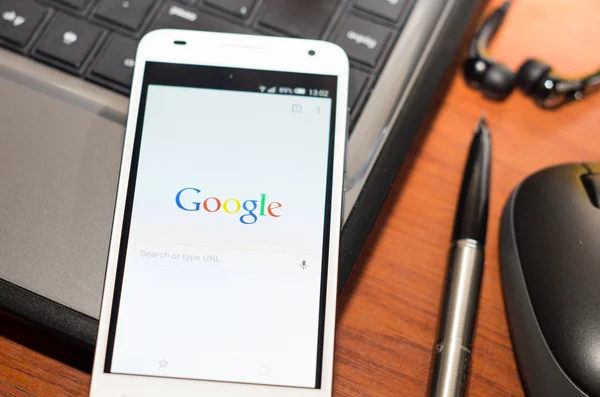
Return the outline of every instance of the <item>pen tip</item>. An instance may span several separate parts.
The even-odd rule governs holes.
[[[511,4],[511,1],[505,1],[499,9],[504,12],[507,12]]]
[[[479,120],[476,130],[476,134],[482,134],[485,136],[489,137],[490,135],[489,127],[486,119],[485,115],[482,115]]]

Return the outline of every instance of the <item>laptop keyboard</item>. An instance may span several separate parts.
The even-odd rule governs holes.
[[[386,59],[393,44],[397,40],[414,0],[182,0],[176,1],[154,0],[0,0],[0,46],[7,48],[125,95],[129,94],[136,48],[141,37],[149,31],[161,28],[170,28],[284,36],[328,40],[343,47],[351,60],[350,89],[349,103],[352,120],[356,120]]]

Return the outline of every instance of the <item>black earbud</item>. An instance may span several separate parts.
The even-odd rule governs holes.
[[[517,86],[528,96],[533,96],[544,87],[544,83],[548,78],[548,76],[551,71],[551,67],[546,63],[533,59],[529,59],[520,67],[517,73],[516,82]]]
[[[590,75],[580,79],[565,79],[554,73],[550,65],[539,60],[529,59],[515,73],[505,65],[492,59],[489,55],[487,50],[489,43],[500,27],[511,3],[507,1],[490,15],[480,27],[470,45],[468,58],[463,65],[463,70],[466,81],[472,87],[481,91],[485,97],[494,100],[503,101],[511,94],[516,86],[526,95],[534,99],[539,106],[549,109],[553,109],[572,101],[579,100],[593,91],[600,89],[600,70]]]
[[[503,21],[510,4],[506,2],[491,14],[479,29],[470,45],[469,56],[463,67],[464,74],[467,81],[473,88],[481,90],[486,97],[490,99],[501,101],[507,98],[512,92],[515,86],[515,81],[516,77],[515,73],[502,63],[495,62],[487,53],[487,48],[491,40],[498,30]]]
[[[515,85],[515,74],[503,64],[493,62],[480,57],[472,57],[467,60],[464,65],[464,73],[467,80],[472,87],[481,90],[486,97],[490,99],[501,101],[507,98],[511,93]]]

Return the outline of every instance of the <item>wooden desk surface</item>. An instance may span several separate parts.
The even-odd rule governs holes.
[[[428,131],[424,131],[397,180],[352,276],[340,300],[336,347],[335,396],[422,396],[426,386],[446,266],[446,259],[458,190],[467,150],[475,124],[482,113],[486,113],[493,135],[492,192],[486,266],[475,339],[469,390],[470,396],[490,396],[523,395],[508,333],[500,282],[497,239],[501,210],[511,190],[530,173],[553,164],[600,159],[600,95],[552,113],[541,110],[517,92],[504,104],[489,103],[467,87],[458,73],[453,79],[448,95]],[[600,65],[600,56],[595,49],[600,41],[600,3],[596,0],[516,0],[492,48],[493,55],[515,69],[527,57],[535,56],[547,61],[565,75],[584,73]],[[39,339],[39,334],[2,316],[3,325],[0,334],[0,396],[86,396],[90,379],[88,374],[31,350],[15,341]],[[65,352],[61,355],[71,362],[77,362],[76,352]],[[59,342],[53,342],[52,350],[66,349]],[[502,0],[492,0],[488,9],[498,6]]]

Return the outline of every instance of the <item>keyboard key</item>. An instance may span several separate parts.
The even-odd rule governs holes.
[[[368,66],[375,67],[385,45],[391,35],[392,31],[389,29],[355,16],[350,16],[339,28],[334,38],[334,42],[341,46],[347,53],[349,57]]]
[[[85,21],[76,19],[65,14],[59,13],[49,27],[38,46],[37,51],[42,54],[63,62],[75,68],[80,68],[102,36],[102,29],[93,26]]]
[[[339,0],[288,0],[286,1],[276,0],[270,2],[266,11],[261,20],[261,24],[274,29],[294,36],[313,39],[321,37],[326,26],[337,6]]]
[[[89,0],[55,0],[55,1],[69,6],[77,9],[80,10],[85,8],[89,2]]]
[[[250,14],[257,1],[258,0],[207,0],[206,2],[207,4],[239,17],[246,19]]]
[[[9,41],[21,47],[25,47],[32,37],[34,33],[46,16],[49,10],[45,7],[35,3],[30,0],[0,0],[0,37]]]
[[[160,29],[164,28],[179,29],[202,30],[220,32],[242,33],[249,34],[255,33],[249,29],[210,15],[204,14],[190,7],[186,7],[175,3],[171,3],[163,10],[162,14],[154,25],[153,29]]]
[[[349,84],[349,93],[348,106],[353,110],[359,97],[362,92],[368,77],[368,74],[353,68],[350,69]]]
[[[132,82],[134,62],[138,43],[137,41],[115,34],[114,33],[104,48],[91,72],[96,75],[129,88]]]
[[[395,22],[399,19],[404,9],[409,4],[408,0],[357,0],[355,7],[378,16],[382,17]]]
[[[99,5],[95,15],[97,17],[126,28],[132,31],[138,31],[149,12],[156,0],[102,0]]]

